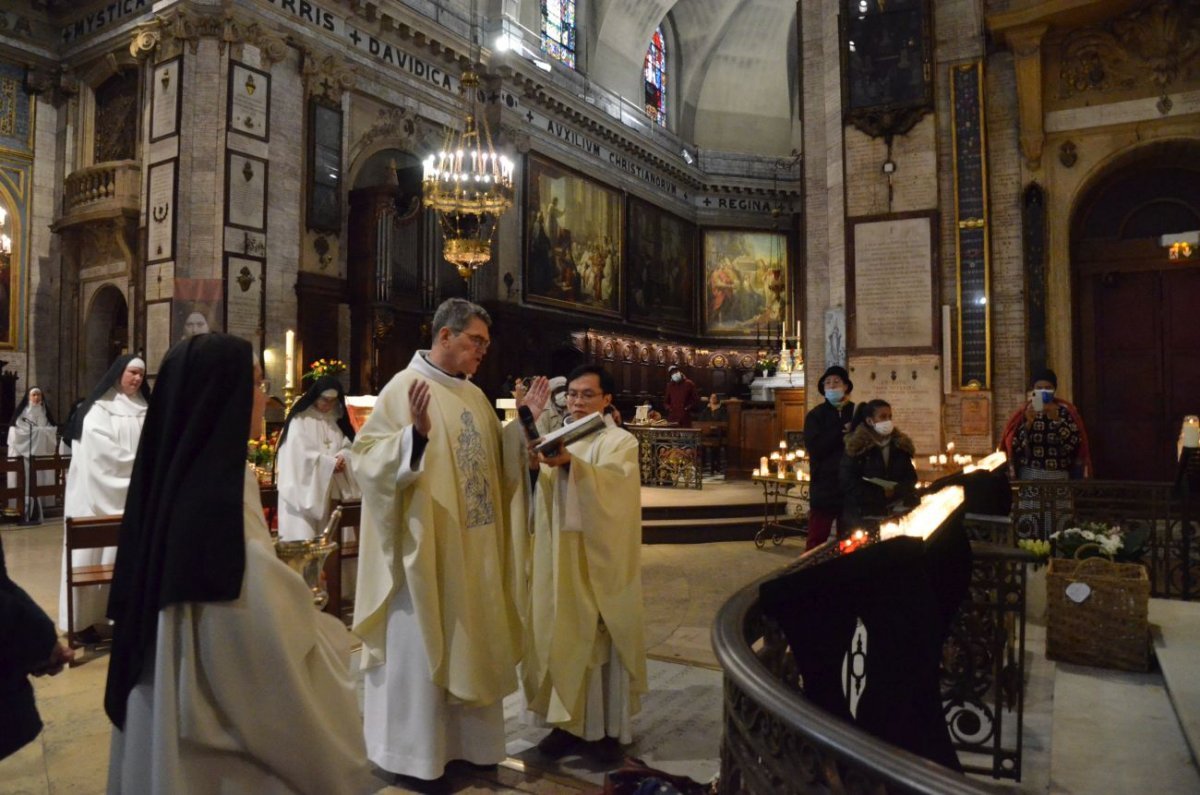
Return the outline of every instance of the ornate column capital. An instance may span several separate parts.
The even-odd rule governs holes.
[[[331,102],[339,103],[344,92],[352,89],[356,83],[357,77],[355,70],[351,67],[344,65],[344,61],[331,54],[300,46],[302,55],[301,68],[306,91],[311,96],[321,97]]]

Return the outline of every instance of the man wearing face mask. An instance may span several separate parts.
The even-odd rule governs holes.
[[[853,385],[846,370],[839,366],[830,366],[816,385],[825,400],[807,413],[804,426],[805,443],[811,468],[810,507],[806,548],[811,549],[827,540],[835,523],[842,511],[843,497],[839,482],[839,465],[844,451],[843,438],[850,428],[854,412],[854,404],[849,398]]]
[[[1028,479],[1062,479],[1091,477],[1090,451],[1086,431],[1080,414],[1075,406],[1056,395],[1057,377],[1053,370],[1045,369],[1034,375],[1029,400],[1010,417],[1003,434],[1001,445],[1008,455],[1010,478]]]
[[[844,441],[845,453],[840,465],[839,479],[844,497],[844,518],[847,529],[860,527],[864,517],[885,517],[901,506],[915,503],[915,486],[917,478],[913,461],[915,447],[910,437],[894,428],[891,405],[880,398],[858,405],[851,429]]]
[[[684,375],[678,366],[672,364],[668,369],[669,380],[664,401],[667,412],[667,420],[684,428],[691,427],[692,418],[691,413],[699,401],[698,392],[694,383]]]
[[[547,410],[543,411],[536,424],[540,436],[544,436],[553,431],[562,427],[567,413],[567,379],[562,376],[557,376],[548,380],[550,391],[550,400],[547,406]]]

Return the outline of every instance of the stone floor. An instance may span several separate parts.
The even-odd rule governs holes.
[[[1200,792],[1200,779],[1159,673],[1127,674],[1053,663],[1044,656],[1044,571],[1031,576],[1027,641],[1023,781],[1004,786],[1014,792],[1078,794]],[[647,756],[649,763],[706,781],[717,768],[721,686],[710,642],[711,623],[719,606],[739,587],[790,562],[803,551],[803,539],[787,538],[781,546],[757,550],[751,541],[643,546],[645,598],[652,693],[634,726],[639,742],[630,752]],[[56,677],[36,680],[38,703],[47,728],[35,742],[0,764],[0,795],[67,793],[87,795],[104,792],[110,729],[101,707],[108,658],[102,653]],[[453,765],[449,771],[455,792],[544,793],[597,792],[605,771],[576,756],[551,764],[530,748],[541,733],[522,725],[518,698],[506,703],[509,759],[492,773]],[[10,573],[53,616],[57,612],[62,526],[51,523],[34,529],[1,529]],[[1176,664],[1195,674],[1200,664],[1200,630],[1192,630],[1195,640],[1173,634]],[[380,777],[380,793],[402,792]]]
[[[647,650],[652,659],[651,674],[666,704],[702,704],[706,713],[699,725],[695,715],[681,715],[692,731],[705,735],[690,745],[704,758],[687,759],[695,754],[666,741],[673,732],[688,745],[686,733],[654,725],[656,712],[646,708],[634,724],[635,734],[647,738],[647,749],[632,748],[672,769],[671,759],[683,765],[677,769],[702,775],[716,770],[714,727],[719,726],[720,681],[709,637],[715,611],[738,587],[789,562],[803,551],[803,539],[789,539],[781,546],[757,551],[750,541],[691,545],[647,545],[643,549]],[[0,795],[53,794],[91,795],[105,791],[110,728],[101,706],[108,661],[105,654],[93,654],[88,661],[57,676],[35,680],[39,709],[46,727],[38,739],[12,757],[0,762]],[[570,757],[557,767],[543,763],[528,747],[537,735],[510,719],[510,759],[492,774],[455,766],[449,771],[456,793],[499,792],[565,793],[596,791],[605,772]],[[39,527],[1,529],[10,574],[52,617],[57,615],[61,552],[61,524],[51,523]],[[402,792],[381,778],[381,793]],[[698,689],[708,696],[702,700],[693,698]]]

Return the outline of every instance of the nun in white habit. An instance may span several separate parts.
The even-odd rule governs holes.
[[[53,455],[58,445],[58,429],[46,403],[43,391],[38,386],[30,386],[14,413],[7,437],[7,454],[9,458],[24,458]],[[38,474],[38,485],[49,485],[53,483],[54,472],[44,471]],[[8,479],[10,488],[15,488],[16,474],[10,473]],[[30,512],[41,516],[40,510]]]
[[[65,490],[64,518],[122,515],[150,393],[145,381],[146,365],[140,356],[126,355],[116,360],[75,414],[73,424],[67,431],[72,454]],[[81,630],[103,623],[109,586],[91,586],[73,589],[69,597],[66,586],[66,554],[64,546],[59,622],[62,631]],[[115,560],[116,548],[107,547],[102,549],[76,550],[71,561],[75,567],[108,564]],[[67,598],[74,598],[74,628],[67,627]]]
[[[361,500],[361,493],[350,466],[350,448],[356,436],[346,409],[343,387],[335,377],[325,376],[318,379],[292,408],[281,433],[276,462],[277,485],[279,497],[278,531],[280,539],[287,541],[312,539],[320,533],[329,516],[333,501]]]
[[[309,793],[316,795],[355,795],[380,788],[369,774],[353,680],[348,667],[352,635],[338,620],[315,609],[306,582],[278,559],[263,514],[258,484],[243,455],[247,433],[260,427],[266,402],[249,342],[216,333],[195,336],[174,346],[163,360],[129,488],[108,614],[115,626],[104,704],[114,727],[109,764],[108,795],[203,795]]]

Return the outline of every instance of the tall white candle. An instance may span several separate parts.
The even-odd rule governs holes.
[[[1200,418],[1194,415],[1188,415],[1184,419],[1181,436],[1182,446],[1189,448],[1196,448],[1200,447]]]
[[[294,386],[293,378],[294,362],[294,340],[295,336],[294,331],[290,329],[286,331],[285,340],[285,386],[290,389]]]

